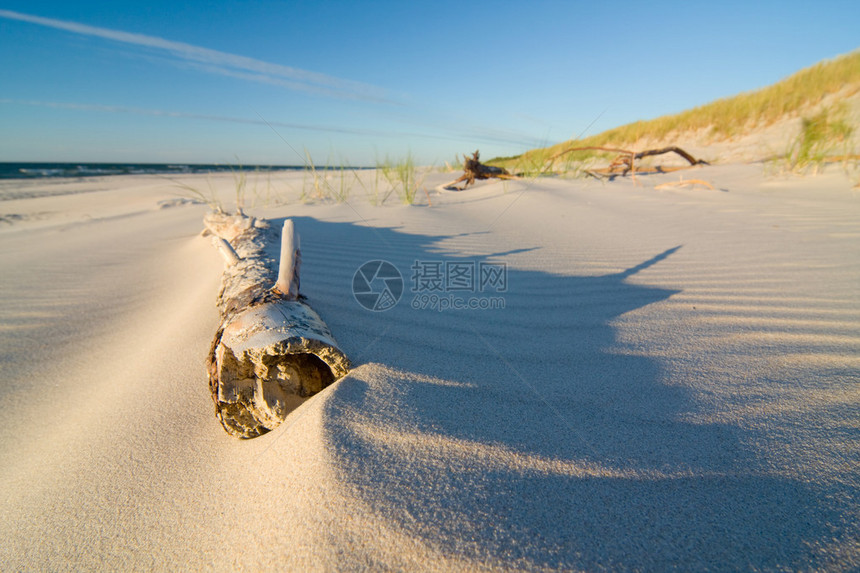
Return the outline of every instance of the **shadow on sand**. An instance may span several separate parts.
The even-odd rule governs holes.
[[[543,272],[508,269],[504,309],[435,312],[411,307],[411,267],[415,261],[472,261],[457,254],[441,252],[437,246],[446,236],[408,235],[397,231],[296,217],[304,251],[303,288],[357,367],[328,394],[325,420],[331,455],[351,487],[375,514],[383,515],[395,528],[448,555],[527,568],[681,570],[723,569],[732,570],[816,567],[810,544],[826,538],[834,515],[817,493],[800,482],[768,474],[748,445],[757,437],[736,426],[684,422],[684,414],[699,409],[681,380],[670,380],[657,360],[628,351],[616,338],[615,322],[626,313],[663,301],[678,292],[633,284],[627,279],[645,268],[670,262],[677,245],[623,272],[601,276],[562,276]],[[350,291],[353,273],[365,260],[390,260],[403,274],[406,287],[401,303],[387,312],[370,312],[357,305]],[[481,260],[504,262],[499,253],[487,253]]]

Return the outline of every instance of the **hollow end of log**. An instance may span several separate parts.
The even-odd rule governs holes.
[[[348,358],[337,346],[327,326],[313,310],[301,301],[277,300],[250,308],[240,313],[217,334],[210,352],[208,367],[212,397],[216,407],[216,416],[229,434],[241,438],[253,438],[274,429],[297,407],[347,373],[350,367]]]
[[[215,397],[216,415],[226,431],[233,436],[246,439],[263,435],[280,425],[290,413],[300,406],[310,397],[321,391],[335,381],[336,376],[329,365],[317,355],[305,352],[286,355],[275,349],[237,356],[223,349],[216,359],[221,374]]]

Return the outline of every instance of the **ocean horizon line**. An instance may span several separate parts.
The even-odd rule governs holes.
[[[164,163],[144,162],[12,162],[0,161],[0,179],[30,179],[95,177],[121,175],[173,175],[230,172],[259,172],[292,171],[306,169],[307,165],[287,165],[265,164],[241,165],[225,163],[209,163],[177,162]],[[318,170],[340,169],[340,166],[313,166]],[[350,169],[365,169],[368,167],[350,166]]]

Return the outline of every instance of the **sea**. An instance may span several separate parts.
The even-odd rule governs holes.
[[[146,163],[27,163],[0,162],[0,180],[17,179],[74,178],[94,177],[137,174],[164,175],[251,171],[260,172],[303,169],[303,166],[263,165],[246,165],[240,166],[225,164],[168,164]]]

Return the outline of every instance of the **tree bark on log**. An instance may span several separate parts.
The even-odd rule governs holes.
[[[338,346],[328,327],[299,293],[299,272],[301,256],[292,221],[287,220],[281,235],[266,222],[241,215],[211,213],[203,219],[207,230],[230,245],[237,260],[231,264],[232,257],[228,258],[217,300],[221,322],[211,346],[207,361],[210,388],[218,419],[229,434],[242,438],[253,438],[274,429],[301,403],[347,373],[350,367],[348,359]],[[280,258],[276,252],[278,243],[282,246]]]
[[[483,180],[491,178],[506,179],[519,179],[515,175],[511,175],[508,171],[503,168],[485,165],[479,162],[479,152],[477,149],[470,158],[464,155],[464,174],[457,179],[443,186],[446,189],[464,190],[470,185],[474,184],[475,180]],[[462,181],[466,182],[461,189],[455,186]]]

